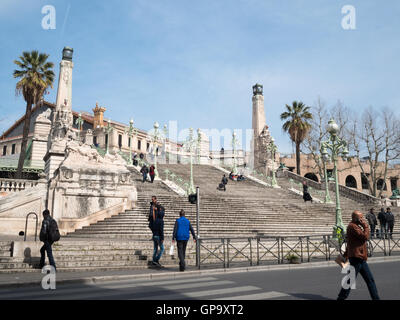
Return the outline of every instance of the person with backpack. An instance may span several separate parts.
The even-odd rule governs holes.
[[[43,220],[41,229],[40,234],[40,239],[44,244],[40,250],[41,257],[39,266],[41,270],[45,264],[45,253],[47,252],[48,259],[51,266],[56,270],[56,266],[53,255],[52,250],[52,246],[54,242],[59,241],[60,235],[57,223],[50,215],[50,211],[46,209],[43,212]]]
[[[185,216],[185,211],[181,209],[180,214],[180,218],[176,220],[174,227],[172,243],[174,244],[175,240],[177,241],[177,246],[179,262],[179,269],[181,272],[185,271],[186,266],[185,262],[185,258],[187,243],[190,237],[189,231],[191,232],[194,240],[196,243],[196,237],[193,229],[189,220]]]
[[[389,233],[389,237],[392,238],[393,231],[395,220],[393,213],[391,212],[391,208],[388,207],[385,215],[387,227],[387,232]]]
[[[378,215],[378,219],[380,223],[380,238],[383,240],[387,232],[386,219],[386,215],[384,209],[385,208],[381,208],[381,210],[379,214]]]
[[[377,221],[376,217],[374,213],[374,209],[372,208],[371,208],[369,213],[366,216],[366,220],[367,218],[370,228],[370,238],[374,238],[376,225],[377,225]]]

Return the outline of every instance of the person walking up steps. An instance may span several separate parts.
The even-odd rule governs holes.
[[[162,267],[159,261],[161,258],[164,252],[164,216],[165,212],[163,207],[159,204],[158,207],[154,212],[152,227],[153,239],[154,247],[152,263],[152,266],[161,267]]]
[[[45,257],[46,251],[49,261],[50,265],[56,270],[56,266],[53,255],[52,250],[52,244],[60,239],[60,235],[56,221],[50,216],[50,211],[46,209],[43,212],[43,220],[39,238],[44,244],[40,250],[41,256],[39,267],[41,270],[45,264]]]
[[[149,171],[146,165],[143,165],[140,171],[142,173],[143,177],[143,181],[142,181],[143,183],[146,182],[147,178],[147,175]]]
[[[181,209],[180,214],[180,218],[176,220],[174,227],[173,235],[173,239],[172,244],[177,240],[177,246],[179,262],[179,269],[182,273],[186,269],[185,258],[187,243],[190,237],[189,231],[191,232],[194,240],[196,243],[196,237],[193,229],[189,220],[185,216],[185,211]]]
[[[156,166],[152,165],[151,164],[149,172],[151,180],[151,183],[154,183],[155,175],[155,167]]]

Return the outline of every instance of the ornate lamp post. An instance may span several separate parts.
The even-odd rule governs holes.
[[[325,188],[325,198],[324,203],[332,203],[329,192],[329,179],[327,173],[327,162],[329,161],[329,157],[326,151],[326,149],[324,150],[321,147],[321,154],[323,154],[322,158],[324,166],[324,170]],[[323,153],[324,152],[324,155]]]
[[[192,153],[196,143],[196,141],[193,136],[193,128],[190,128],[189,131],[189,136],[185,143],[186,147],[190,154],[190,183],[188,189],[188,193],[189,195],[196,194],[196,190],[194,186],[193,177],[193,160]]]
[[[238,146],[238,142],[236,136],[236,132],[233,132],[232,141],[233,160],[233,164],[232,169],[233,174],[237,174],[238,172],[236,160],[236,147]]]
[[[272,187],[277,188],[278,186],[276,178],[275,167],[275,159],[276,153],[278,149],[274,142],[275,142],[274,138],[271,138],[271,140],[269,144],[267,144],[267,151],[270,152],[271,152],[272,164],[272,182],[271,180]]]
[[[197,150],[198,164],[200,164],[201,160],[201,132],[199,127],[197,130]]]
[[[327,130],[330,135],[330,140],[321,143],[321,153],[324,158],[329,158],[328,149],[331,151],[331,159],[334,164],[335,183],[336,197],[336,225],[333,227],[334,231],[334,238],[342,238],[342,233],[344,232],[345,228],[343,224],[340,205],[339,192],[338,176],[337,167],[337,162],[338,156],[342,155],[343,157],[347,157],[348,153],[347,142],[342,139],[338,138],[339,127],[332,118],[328,123]]]
[[[83,114],[79,113],[79,117],[77,118],[76,122],[75,122],[78,127],[78,139],[80,142],[80,133],[81,133],[84,122],[83,118],[82,120],[82,115]]]
[[[135,137],[137,133],[137,129],[134,128],[134,123],[133,119],[131,119],[129,128],[125,128],[125,133],[131,140],[131,142],[129,148],[129,165],[131,165],[133,164],[132,155],[132,151],[133,137]]]
[[[108,126],[104,128],[104,129],[106,133],[108,138],[107,137],[106,150],[106,154],[109,154],[109,148],[110,134],[113,130],[113,127],[111,125],[111,121],[109,118],[107,125]]]
[[[159,142],[161,138],[161,134],[159,130],[159,123],[157,122],[155,122],[153,126],[154,130],[153,134],[151,134],[153,148],[154,164],[155,170],[154,168],[155,176],[156,177],[158,177],[157,162],[157,152],[158,142]]]

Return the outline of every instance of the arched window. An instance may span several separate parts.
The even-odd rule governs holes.
[[[307,178],[314,181],[319,182],[318,177],[313,173],[307,173],[305,176],[305,178]]]
[[[346,177],[346,181],[345,182],[347,187],[353,188],[357,188],[357,183],[355,178],[353,177],[355,176],[350,175]]]

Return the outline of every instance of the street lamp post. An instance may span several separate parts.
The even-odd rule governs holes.
[[[342,155],[343,157],[347,157],[348,153],[347,142],[342,139],[338,138],[339,127],[332,118],[328,124],[327,130],[330,135],[330,140],[321,143],[321,153],[323,157],[328,158],[328,148],[331,152],[331,158],[334,164],[335,185],[336,197],[336,224],[333,229],[334,229],[334,237],[337,238],[342,237],[342,233],[344,232],[345,228],[343,224],[340,205],[339,190],[338,176],[337,165],[338,156]]]
[[[197,130],[197,151],[198,163],[200,166],[201,162],[201,132],[199,127]]]
[[[79,113],[79,116],[76,121],[76,125],[78,126],[78,139],[80,142],[80,134],[82,130],[82,127],[84,123],[84,120],[82,119],[82,115],[83,114]]]
[[[326,154],[325,153],[322,157],[323,162],[324,166],[324,170],[325,188],[325,199],[324,203],[332,203],[329,192],[329,179],[327,173],[327,163],[329,159],[329,156]],[[322,148],[321,150],[321,155],[322,153]]]
[[[154,160],[154,167],[155,167],[154,171],[155,173],[155,177],[158,177],[157,162],[157,147],[161,134],[160,136],[159,126],[158,122],[155,122],[153,126],[154,130],[154,132],[152,135],[153,152]]]
[[[133,163],[132,155],[132,151],[133,137],[135,137],[137,133],[137,129],[134,128],[134,123],[133,119],[131,119],[129,128],[125,128],[125,133],[131,140],[129,148],[129,165],[132,165]]]
[[[192,153],[196,142],[193,136],[193,128],[190,128],[189,131],[189,136],[185,143],[188,150],[190,154],[190,182],[188,190],[188,194],[191,195],[196,193],[196,190],[194,186],[193,177],[193,160]]]
[[[276,178],[275,167],[275,158],[277,150],[278,150],[277,147],[274,142],[275,142],[274,138],[271,138],[271,140],[269,144],[267,146],[267,151],[270,152],[271,152],[272,164],[272,182],[271,180],[272,187],[277,188],[278,186]]]
[[[108,126],[104,128],[104,129],[107,135],[106,152],[106,154],[109,154],[109,148],[110,134],[113,130],[113,127],[111,125],[111,121],[109,118],[107,125]]]
[[[232,171],[236,176],[238,169],[237,170],[236,156],[236,147],[238,143],[236,136],[236,132],[233,132],[232,142],[233,156],[233,163]]]

